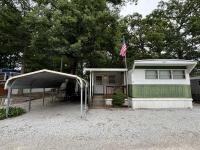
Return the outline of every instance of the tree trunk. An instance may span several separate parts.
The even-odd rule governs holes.
[[[22,61],[21,74],[24,74],[25,72],[25,62],[23,57],[24,55],[22,57]],[[18,90],[18,95],[23,95],[23,89],[22,88]]]
[[[75,59],[72,65],[70,73],[72,74],[76,74],[77,72],[77,67],[78,63]]]

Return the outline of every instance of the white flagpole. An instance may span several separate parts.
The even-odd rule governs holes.
[[[125,68],[126,68],[125,76],[126,76],[126,95],[127,95],[127,101],[128,101],[128,67],[127,67],[127,58],[126,55],[127,55],[127,50],[126,50],[126,54],[125,54]],[[123,35],[124,44],[127,44],[125,43],[125,39]],[[129,103],[128,103],[128,107],[129,107]],[[126,48],[127,49],[127,48]]]
[[[126,54],[125,57],[125,68],[127,69],[125,73],[126,79],[126,89],[127,101],[128,99],[128,72],[127,63]],[[129,103],[128,106],[129,108]]]

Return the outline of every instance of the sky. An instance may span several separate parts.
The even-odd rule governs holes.
[[[130,14],[134,14],[132,13],[137,12],[141,14],[142,14],[143,18],[144,17],[149,14],[155,9],[156,9],[158,4],[161,0],[138,0],[138,1],[137,5],[128,3],[126,6],[122,7],[120,15],[121,14],[123,16],[129,15]]]

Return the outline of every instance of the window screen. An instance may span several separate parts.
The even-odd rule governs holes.
[[[148,79],[158,79],[158,75],[157,70],[146,70],[145,73],[145,78]]]
[[[115,76],[114,75],[110,75],[109,78],[109,84],[115,84],[116,83],[115,80]]]
[[[102,76],[96,76],[96,85],[102,85]]]
[[[169,70],[159,70],[159,79],[171,79],[171,71]]]
[[[183,70],[173,70],[173,79],[185,79],[185,71]]]

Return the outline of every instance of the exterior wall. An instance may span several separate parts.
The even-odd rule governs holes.
[[[30,92],[34,93],[42,93],[43,91],[43,89],[42,88],[38,88],[36,89],[32,89],[32,91]],[[12,94],[18,94],[18,89],[12,89]],[[23,93],[26,94],[27,94],[31,91],[28,90],[30,89],[23,89]],[[45,88],[46,93],[47,92],[51,91],[51,88]]]
[[[145,79],[145,70],[147,69],[135,69],[129,71],[129,76],[128,80],[129,88],[129,99],[132,103],[132,105],[133,109],[138,108],[192,108],[192,100],[191,96],[190,79],[189,74],[185,68],[185,74],[186,78],[184,79]],[[151,70],[157,70],[152,68]],[[160,70],[162,69],[157,69]],[[172,70],[174,69],[169,69]]]
[[[165,84],[166,85],[160,84],[146,84],[148,85],[142,84],[144,85],[129,85],[129,97],[136,98],[191,98],[191,92],[190,85],[177,85],[171,84],[173,85]]]
[[[147,69],[134,69],[136,70],[131,70],[130,69],[129,74],[131,77],[130,81],[129,79],[129,84],[168,84],[172,85],[170,84],[175,84],[175,85],[177,84],[190,85],[190,79],[189,74],[186,69],[185,71],[186,73],[186,79],[145,79],[145,70]],[[155,69],[150,69],[153,70]]]
[[[191,80],[191,86],[192,98],[195,100],[199,101],[200,99],[200,86],[199,82],[200,84],[200,79],[193,79],[195,80]]]
[[[132,103],[132,107],[133,109],[144,108],[190,108],[194,107],[192,105],[192,99],[190,98],[164,98],[160,99],[154,98],[141,98],[143,99],[137,98],[129,98],[129,99]]]

